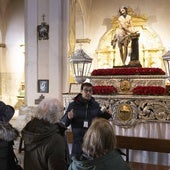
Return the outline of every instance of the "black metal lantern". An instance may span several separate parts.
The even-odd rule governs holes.
[[[86,79],[90,70],[90,69],[92,62],[92,58],[87,55],[83,50],[84,49],[79,49],[75,51],[72,56],[70,60],[70,61],[73,71],[75,79],[76,82],[79,83],[83,83]]]
[[[163,57],[163,59],[164,63],[167,75],[168,75],[169,78],[170,74],[170,51],[169,51],[161,57]]]

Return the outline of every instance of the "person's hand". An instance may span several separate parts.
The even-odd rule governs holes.
[[[101,109],[102,112],[105,112],[111,115],[112,115],[112,110],[109,106],[105,107],[107,106],[103,106]]]
[[[73,117],[73,108],[72,110],[68,112],[68,117],[69,119],[73,119],[74,115]]]
[[[107,113],[111,115],[112,115],[112,109],[108,108],[107,110],[106,108],[106,113]]]

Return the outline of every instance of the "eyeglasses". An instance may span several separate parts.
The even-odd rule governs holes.
[[[91,89],[83,89],[84,92],[86,93],[90,92],[88,93],[91,93],[94,91]]]

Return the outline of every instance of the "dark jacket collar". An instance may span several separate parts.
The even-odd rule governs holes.
[[[83,98],[81,93],[79,93],[76,97],[75,96],[73,100],[76,102],[84,104],[85,103],[91,104],[92,103],[95,101],[94,97],[90,97],[92,98],[89,100],[87,100]]]

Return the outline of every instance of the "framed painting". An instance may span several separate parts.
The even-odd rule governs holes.
[[[42,80],[38,80],[38,93],[48,93],[49,91],[49,80],[41,79]]]

